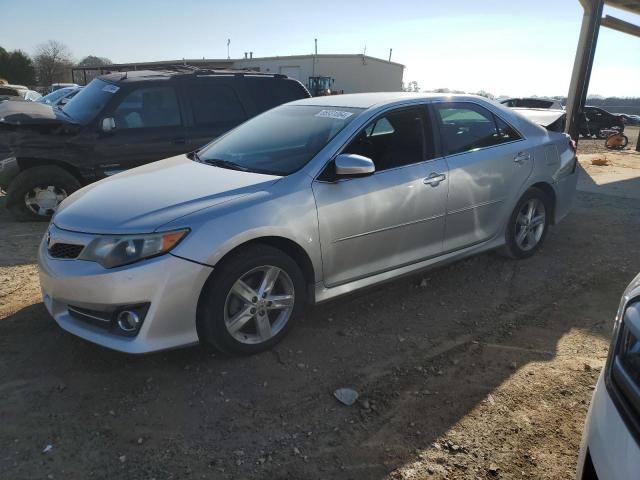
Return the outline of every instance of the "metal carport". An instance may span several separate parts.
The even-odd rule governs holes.
[[[565,130],[577,143],[578,139],[580,123],[585,102],[596,48],[599,30],[601,25],[624,33],[640,37],[640,26],[630,23],[608,15],[602,18],[603,8],[606,5],[640,15],[640,0],[580,0],[584,13],[566,107],[567,122]],[[640,136],[635,150],[640,151]]]

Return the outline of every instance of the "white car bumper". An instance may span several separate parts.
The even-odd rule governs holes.
[[[601,374],[594,392],[583,435],[578,462],[577,480],[629,480],[640,478],[640,446],[632,435],[613,402],[606,388],[602,373]],[[595,479],[588,463],[588,454],[596,474]]]

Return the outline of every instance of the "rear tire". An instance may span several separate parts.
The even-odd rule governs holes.
[[[546,237],[548,229],[553,206],[551,200],[546,193],[537,188],[531,188],[526,191],[518,202],[509,219],[505,237],[506,242],[500,253],[510,258],[517,259],[524,259],[532,256],[540,249]]]
[[[202,291],[198,309],[197,322],[198,334],[201,342],[226,354],[250,355],[269,349],[283,338],[303,312],[306,304],[306,283],[300,268],[294,260],[283,252],[268,245],[256,244],[242,249],[223,260],[206,283]]]
[[[65,170],[56,166],[50,165],[30,168],[19,173],[10,183],[7,190],[7,208],[18,221],[49,221],[62,200],[82,186],[75,177]]]

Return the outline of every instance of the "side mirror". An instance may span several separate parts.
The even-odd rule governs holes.
[[[358,177],[370,175],[375,172],[375,166],[372,160],[367,157],[355,154],[341,154],[336,157],[335,162],[335,172],[337,176],[352,177]]]
[[[63,106],[67,104],[69,100],[69,99],[65,97],[66,98],[61,99],[59,103],[60,106]]]
[[[107,117],[102,120],[101,125],[101,130],[106,133],[112,132],[116,128],[115,121],[113,117]]]

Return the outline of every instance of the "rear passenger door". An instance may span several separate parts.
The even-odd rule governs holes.
[[[498,234],[507,217],[514,207],[516,198],[532,170],[534,153],[518,131],[486,108],[471,102],[448,102],[433,104],[449,171],[449,186],[444,244],[444,251],[453,251],[488,240]]]
[[[249,98],[255,107],[256,114],[260,113],[285,103],[309,97],[309,95],[305,88],[298,82],[292,79],[279,76],[272,77],[270,76],[245,75],[244,78],[245,87]]]
[[[187,137],[188,151],[194,150],[206,144],[225,133],[246,120],[250,115],[247,106],[242,103],[241,94],[236,87],[235,76],[201,76],[192,79],[185,84],[186,101],[190,114]]]

